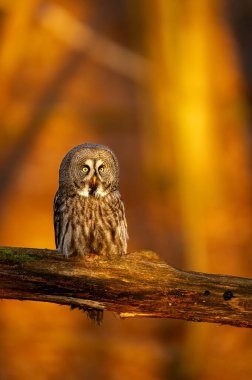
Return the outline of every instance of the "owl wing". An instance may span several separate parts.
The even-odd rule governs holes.
[[[129,237],[128,234],[127,227],[127,223],[125,214],[125,210],[123,202],[121,200],[120,205],[121,215],[121,219],[119,225],[119,232],[121,240],[123,254],[126,254],[127,250],[127,241]]]
[[[56,246],[57,250],[59,247],[60,241],[60,237],[61,225],[60,227],[61,221],[60,208],[61,204],[59,191],[57,191],[57,192],[54,199],[54,223],[55,241]]]

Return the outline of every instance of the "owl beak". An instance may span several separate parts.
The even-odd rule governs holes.
[[[90,180],[91,184],[92,185],[90,186],[95,187],[97,183],[97,177],[95,175],[91,178],[91,182]]]

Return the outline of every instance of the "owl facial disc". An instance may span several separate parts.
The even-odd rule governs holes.
[[[61,164],[60,168],[59,183],[62,189],[76,193],[82,197],[94,197],[96,198],[105,197],[114,191],[118,191],[119,175],[119,168],[117,159],[111,150],[103,145],[91,144],[82,144],[72,149],[64,158]]]

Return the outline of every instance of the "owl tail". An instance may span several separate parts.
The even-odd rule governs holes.
[[[72,305],[70,306],[71,310],[78,309],[86,313],[87,317],[95,322],[96,325],[100,325],[103,319],[103,310],[80,305]]]
[[[103,319],[103,310],[91,308],[87,310],[86,311],[87,315],[89,319],[93,320],[97,325],[100,325]]]

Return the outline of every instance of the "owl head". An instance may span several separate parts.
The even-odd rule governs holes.
[[[119,182],[119,167],[117,159],[111,150],[105,146],[97,144],[88,144],[90,143],[76,146],[70,151],[67,154],[64,158],[61,164],[59,174],[59,179],[60,187],[69,190],[70,189],[81,196],[88,197],[103,197],[107,195],[111,192],[117,190]]]

